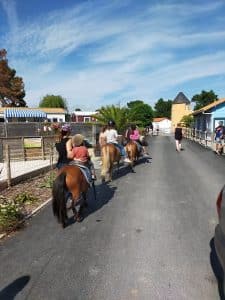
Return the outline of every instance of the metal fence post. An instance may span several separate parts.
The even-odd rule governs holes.
[[[9,188],[11,185],[11,172],[10,157],[10,148],[8,144],[6,144],[6,153],[5,158],[6,156],[7,171],[7,182]]]

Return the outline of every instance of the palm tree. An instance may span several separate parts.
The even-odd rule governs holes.
[[[119,133],[123,133],[123,132],[126,128],[128,124],[128,109],[124,107],[120,108],[119,106],[111,105],[107,105],[109,106],[102,107],[98,110],[97,114],[93,116],[102,124],[107,124],[109,120],[114,120],[117,129]]]

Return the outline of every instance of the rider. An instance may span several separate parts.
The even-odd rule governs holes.
[[[143,153],[144,155],[148,155],[146,148],[145,144],[144,146],[143,144],[140,140],[140,136],[141,137],[138,128],[137,130],[137,126],[134,124],[132,124],[131,127],[132,133],[130,135],[130,139],[133,141],[137,142],[137,143],[139,147],[139,150],[141,153],[140,149],[142,150],[143,148]]]
[[[57,163],[56,165],[57,169],[59,169],[65,165],[69,164],[70,160],[67,156],[67,150],[68,144],[70,140],[69,136],[71,132],[71,129],[69,125],[66,124],[62,126],[60,134],[60,142],[56,143],[55,146],[58,153],[59,154]]]
[[[127,154],[124,148],[121,144],[118,143],[118,133],[116,129],[115,128],[115,122],[113,120],[109,120],[108,123],[108,127],[106,131],[105,130],[106,141],[107,143],[111,143],[115,145],[115,146],[119,148],[120,152],[122,157],[124,157],[124,162],[128,162],[129,163],[131,162],[127,156]]]
[[[86,167],[90,169],[92,180],[96,180],[96,176],[93,162],[91,160],[88,150],[86,146],[84,146],[84,136],[80,134],[77,134],[72,137],[72,143],[73,147],[71,151],[69,151],[68,156],[70,158],[78,164],[84,165]]]

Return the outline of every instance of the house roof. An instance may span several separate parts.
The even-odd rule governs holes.
[[[81,111],[75,111],[74,110],[73,115],[80,116],[92,116],[97,114],[96,110],[95,112]]]
[[[58,114],[56,113],[65,114],[66,112],[66,110],[62,108],[36,108],[20,107],[0,107],[0,113],[5,113],[3,112],[7,109],[14,109],[16,108],[18,110],[23,110],[23,111],[27,110],[31,110],[31,109],[33,110],[42,111],[46,113]]]
[[[159,117],[157,118],[153,118],[153,122],[160,122],[164,120],[170,120],[166,117]]]
[[[194,111],[193,112],[193,113],[191,114],[196,115],[203,112],[207,111],[225,102],[225,98],[221,98],[223,99],[220,99],[216,101],[214,101],[214,102],[207,105],[198,110]]]
[[[181,92],[180,91],[173,101],[173,104],[181,104],[185,103],[186,104],[190,104],[190,100]]]

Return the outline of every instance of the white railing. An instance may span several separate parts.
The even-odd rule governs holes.
[[[213,150],[215,149],[215,146],[214,133],[206,131],[203,131],[191,128],[184,128],[182,129],[184,137],[193,141],[197,142],[202,145]]]

